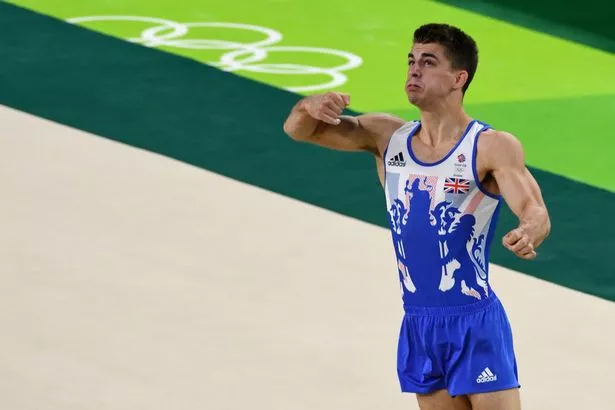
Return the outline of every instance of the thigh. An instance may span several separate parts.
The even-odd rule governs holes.
[[[472,410],[519,410],[521,409],[519,389],[512,389],[494,392],[475,394],[469,396],[469,399],[472,405]]]
[[[439,390],[432,393],[426,394],[417,394],[418,401],[420,410],[471,410],[470,402],[466,396],[458,396],[454,398],[445,390]]]
[[[397,356],[397,371],[402,392],[424,394],[446,388],[442,365],[436,356],[432,354],[428,340],[433,336],[429,317],[412,317],[405,315],[401,325]]]
[[[447,363],[447,390],[453,395],[467,395],[503,391],[519,387],[517,367],[511,328],[501,304],[496,300],[493,305],[483,312],[459,318],[460,326],[465,331],[463,342],[452,353]]]

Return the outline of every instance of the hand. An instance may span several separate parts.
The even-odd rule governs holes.
[[[341,121],[338,117],[349,104],[350,98],[348,94],[333,92],[319,95],[314,95],[306,99],[305,107],[310,116],[331,125],[338,125]]]
[[[537,255],[534,249],[534,245],[522,226],[511,231],[503,237],[503,245],[508,249],[514,253],[520,258],[529,260],[534,259]]]

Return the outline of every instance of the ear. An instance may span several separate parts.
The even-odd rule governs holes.
[[[465,85],[467,81],[469,76],[467,71],[460,71],[456,73],[455,79],[455,83],[454,88],[457,89],[462,89],[464,85]]]

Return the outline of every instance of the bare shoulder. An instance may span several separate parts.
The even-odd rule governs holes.
[[[376,142],[378,146],[378,152],[383,153],[388,143],[391,136],[406,123],[406,121],[393,115],[386,113],[370,113],[357,116],[356,118],[358,126],[362,128],[365,132],[369,133]]]
[[[400,118],[390,114],[386,113],[366,113],[368,114],[363,114],[356,117],[362,126],[375,132],[386,132],[393,131],[404,125],[406,121]]]
[[[511,133],[505,131],[489,129],[481,133],[479,140],[479,149],[481,145],[485,148],[496,150],[518,149],[522,149],[521,143],[517,137]]]
[[[525,161],[523,148],[519,139],[511,133],[505,131],[489,129],[480,134],[477,148],[479,160],[484,164],[487,169],[494,169],[499,166],[510,165],[523,165]]]

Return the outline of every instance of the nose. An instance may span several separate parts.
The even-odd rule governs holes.
[[[420,71],[418,65],[419,64],[411,64],[409,67],[408,74],[409,72],[410,77],[415,78],[421,77],[420,76]]]

